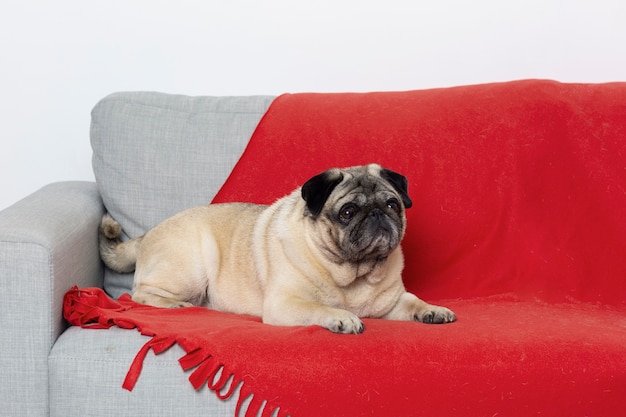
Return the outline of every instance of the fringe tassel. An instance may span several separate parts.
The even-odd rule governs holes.
[[[255,417],[260,415],[260,417],[272,417],[275,412],[275,417],[287,417],[289,416],[288,412],[272,404],[265,400],[259,398],[253,393],[247,390],[243,382],[240,392],[234,416],[240,416],[245,402],[249,399],[244,417]]]
[[[237,384],[234,380],[234,375],[225,371],[224,366],[217,361],[214,357],[207,353],[203,349],[199,348],[178,359],[181,366],[185,371],[197,366],[190,376],[189,380],[196,390],[206,384],[210,390],[214,391],[220,399],[226,399],[230,397],[236,388]],[[227,388],[226,392],[223,388]],[[230,385],[227,384],[231,381]]]
[[[240,416],[246,402],[249,398],[246,408],[245,417],[257,417],[261,412],[260,417],[271,417],[274,412],[277,408],[271,405],[266,401],[259,398],[244,388],[245,383],[235,378],[234,374],[227,371],[224,365],[219,363],[217,359],[201,348],[197,348],[179,359],[179,362],[184,371],[196,368],[189,377],[190,382],[196,390],[200,389],[204,384],[222,400],[230,398],[240,385],[239,396],[236,407],[235,416]],[[281,417],[288,415],[279,410],[276,417]]]
[[[223,400],[228,399],[234,392],[239,384],[239,382],[236,382],[234,374],[230,374],[224,370],[223,365],[217,370],[219,371],[221,370],[220,378],[216,381],[214,376],[209,380],[208,387],[215,392],[218,397]]]
[[[145,357],[151,348],[156,355],[170,348],[175,342],[175,338],[163,337],[154,337],[145,344],[136,355],[128,371],[122,386],[125,390],[132,391],[136,383],[142,370]]]

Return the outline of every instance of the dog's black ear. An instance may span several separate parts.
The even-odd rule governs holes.
[[[302,186],[301,190],[302,198],[305,200],[308,211],[313,217],[317,217],[321,211],[326,201],[334,189],[343,179],[343,174],[337,169],[332,169],[326,171],[311,178]]]
[[[409,208],[412,206],[412,202],[408,194],[408,181],[406,177],[398,173],[388,169],[383,168],[380,174],[382,178],[389,182],[400,195],[405,208]]]

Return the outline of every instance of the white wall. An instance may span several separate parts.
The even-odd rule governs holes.
[[[92,180],[89,140],[89,112],[98,99],[111,92],[121,90],[152,90],[193,95],[270,94],[303,91],[340,91],[403,90],[530,78],[549,78],[564,81],[596,82],[626,80],[626,8],[624,0],[561,1],[549,0],[441,0],[437,1],[357,0],[173,0],[168,2],[155,0],[2,0],[0,7],[0,210],[52,180]]]

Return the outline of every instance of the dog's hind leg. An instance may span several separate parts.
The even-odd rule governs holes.
[[[170,308],[189,307],[195,305],[189,302],[181,300],[174,294],[160,288],[150,287],[152,286],[143,285],[136,289],[132,297],[133,301],[143,304],[145,304],[157,307]]]

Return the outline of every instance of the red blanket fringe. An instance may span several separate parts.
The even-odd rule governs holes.
[[[140,319],[133,318],[135,312],[152,311],[152,322],[159,323],[159,317],[186,310],[175,310],[161,309],[136,303],[126,294],[116,301],[107,296],[101,288],[88,288],[80,289],[76,285],[64,295],[64,317],[71,325],[94,329],[103,329],[115,326],[126,329],[137,328],[142,334],[152,337],[140,350],[135,357],[121,386],[131,392],[134,388],[142,371],[144,360],[151,349],[156,355],[164,352],[178,342],[177,337],[172,335],[159,336],[142,324]],[[221,362],[203,347],[195,347],[178,360],[184,371],[195,369],[189,377],[189,381],[196,390],[205,385],[222,400],[230,398],[239,387],[239,397],[234,415],[239,416],[246,400],[251,397],[246,409],[245,417],[251,417],[259,415],[268,417],[276,412],[275,417],[287,416],[288,414],[277,406],[259,398]],[[186,343],[178,343],[185,349]],[[209,309],[200,310],[211,313]]]

